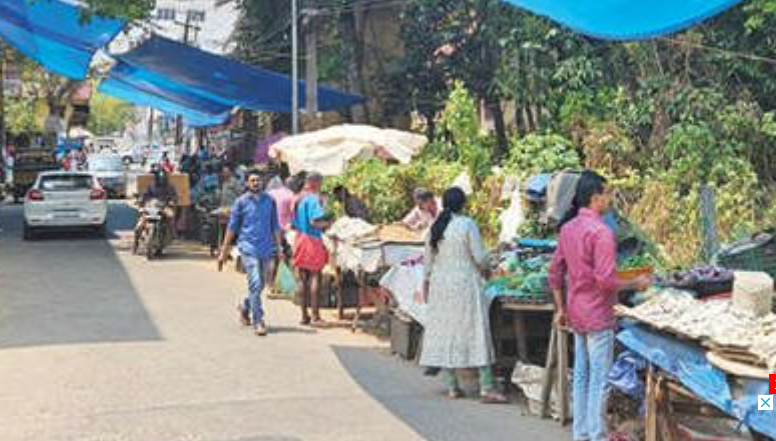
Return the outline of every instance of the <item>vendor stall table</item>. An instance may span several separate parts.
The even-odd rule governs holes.
[[[550,418],[551,394],[553,387],[558,387],[558,399],[560,403],[559,420],[563,426],[570,421],[569,412],[569,333],[567,328],[559,328],[553,324],[551,328],[544,373],[542,380],[541,413],[542,418]],[[522,362],[528,363],[528,349],[526,319],[526,314],[539,313],[549,313],[551,317],[555,310],[555,306],[551,304],[518,303],[501,298],[500,302],[502,310],[511,312],[513,316],[513,324],[516,340],[518,359]]]
[[[364,304],[375,304],[375,291],[368,286],[368,276],[408,260],[416,260],[422,258],[424,251],[424,246],[422,242],[412,241],[402,242],[377,240],[361,242],[341,241],[334,239],[332,249],[332,264],[334,268],[337,297],[338,319],[344,320],[344,273],[350,271],[354,273],[359,293],[352,325],[353,331],[357,328]]]
[[[695,407],[712,408],[730,418],[736,419],[760,436],[766,436],[776,440],[776,413],[756,410],[758,395],[768,395],[768,380],[746,377],[733,372],[726,372],[715,366],[709,361],[706,350],[697,342],[680,338],[645,326],[623,321],[624,328],[618,335],[618,340],[632,351],[640,355],[650,363],[652,371],[649,375],[647,389],[647,441],[653,441],[659,439],[670,440],[671,433],[658,418],[659,409],[666,407],[672,396],[680,396],[686,401],[691,397]],[[660,369],[661,373],[657,375],[656,368]]]

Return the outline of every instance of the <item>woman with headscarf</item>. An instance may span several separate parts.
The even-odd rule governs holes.
[[[459,188],[450,188],[443,195],[443,210],[432,226],[426,242],[425,263],[425,276],[421,301],[429,303],[420,362],[422,366],[442,368],[449,397],[455,400],[463,395],[458,383],[456,369],[477,368],[479,372],[480,394],[483,403],[504,403],[508,400],[498,391],[491,366],[495,361],[489,321],[488,301],[485,297],[483,274],[489,271],[489,256],[483,244],[478,227],[472,219],[462,214],[466,201],[465,193]]]

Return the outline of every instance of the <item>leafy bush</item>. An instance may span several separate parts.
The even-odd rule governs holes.
[[[374,223],[388,223],[400,220],[413,206],[412,193],[415,188],[420,187],[427,188],[440,195],[464,169],[461,165],[439,161],[431,162],[418,161],[408,165],[388,164],[380,160],[357,161],[351,165],[345,175],[327,180],[327,190],[339,184],[346,186],[352,193],[363,200],[369,207]]]
[[[549,134],[543,135],[531,134],[521,138],[512,140],[509,155],[504,165],[507,170],[523,178],[542,173],[552,172],[568,168],[581,168],[581,160],[579,154],[567,139],[557,134]]]
[[[489,174],[492,164],[493,139],[481,132],[478,120],[478,115],[475,102],[471,95],[461,82],[456,82],[455,86],[451,93],[440,118],[439,124],[442,130],[439,137],[426,148],[421,160],[457,162],[466,166],[469,173],[477,182]]]

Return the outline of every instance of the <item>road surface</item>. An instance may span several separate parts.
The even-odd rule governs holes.
[[[21,242],[21,206],[0,206],[0,441],[270,441],[427,440],[431,441],[500,440],[559,441],[571,436],[554,423],[523,415],[519,406],[485,406],[473,400],[450,401],[443,397],[438,379],[424,377],[418,368],[389,356],[384,344],[369,336],[337,329],[314,331],[296,326],[297,313],[287,301],[268,301],[268,322],[274,333],[263,339],[238,326],[234,306],[245,289],[243,278],[234,272],[215,273],[212,262],[196,247],[180,246],[161,261],[148,262],[129,253],[128,233],[134,221],[134,213],[121,203],[111,204],[108,240],[74,234],[48,236],[33,242]]]

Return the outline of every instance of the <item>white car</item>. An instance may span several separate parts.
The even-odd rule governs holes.
[[[107,153],[88,156],[88,171],[94,175],[98,180],[101,186],[111,195],[122,198],[126,196],[127,182],[127,176],[121,156],[117,154]]]
[[[91,228],[101,235],[105,233],[105,228],[108,210],[107,193],[100,185],[97,179],[93,174],[81,172],[42,172],[26,195],[24,201],[24,240],[33,239],[36,232],[42,229],[69,228]]]

